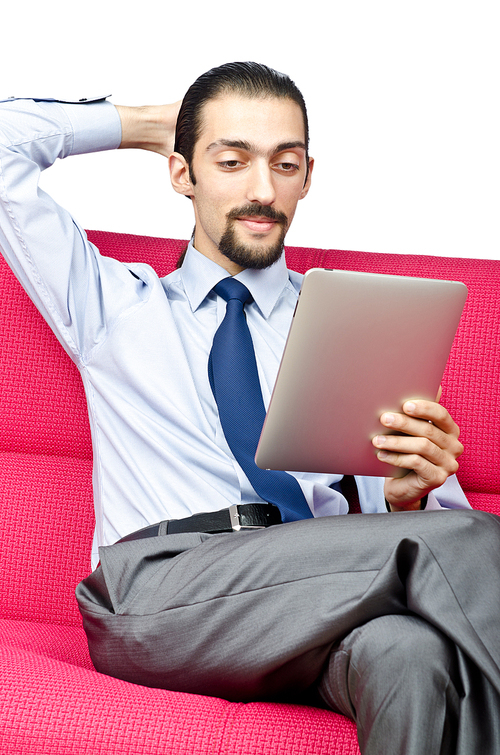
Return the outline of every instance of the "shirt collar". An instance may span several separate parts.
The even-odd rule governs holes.
[[[217,283],[229,275],[226,270],[196,250],[190,241],[180,272],[185,291],[192,310],[195,311],[205,299]],[[240,280],[248,288],[253,298],[266,320],[274,308],[288,280],[288,275],[284,253],[279,260],[271,266],[263,270],[246,269],[234,277]]]

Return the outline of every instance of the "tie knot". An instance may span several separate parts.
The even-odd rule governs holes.
[[[227,277],[219,282],[213,289],[213,290],[227,302],[231,299],[238,299],[243,305],[253,299],[247,287],[239,281],[232,277]]]

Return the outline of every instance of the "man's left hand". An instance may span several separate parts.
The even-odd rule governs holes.
[[[401,478],[386,477],[384,492],[392,511],[415,510],[420,509],[421,499],[430,492],[444,483],[446,479],[457,471],[458,467],[457,459],[464,450],[459,440],[459,429],[447,410],[436,402],[421,400],[407,401],[403,406],[403,413],[384,413],[380,420],[383,426],[406,435],[379,435],[372,439],[373,444],[378,450],[377,456],[381,460],[391,465],[411,470],[406,476]]]

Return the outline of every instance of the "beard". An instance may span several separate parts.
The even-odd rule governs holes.
[[[245,269],[264,269],[275,263],[282,255],[284,248],[284,242],[289,223],[286,215],[269,206],[251,205],[241,208],[237,208],[228,213],[226,227],[218,246],[219,251],[232,262]],[[235,224],[237,217],[265,217],[275,221],[281,226],[280,237],[271,246],[262,244],[245,244],[236,239]]]

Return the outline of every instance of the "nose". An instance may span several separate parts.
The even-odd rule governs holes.
[[[247,195],[247,199],[251,202],[259,203],[263,205],[272,205],[276,198],[276,192],[274,184],[272,171],[266,161],[258,161],[253,166],[248,176]]]

